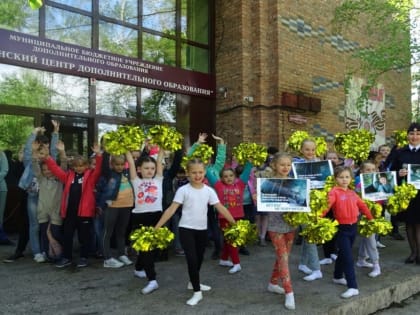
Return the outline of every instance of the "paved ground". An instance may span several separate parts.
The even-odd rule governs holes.
[[[406,241],[398,241],[385,237],[382,242],[388,246],[380,251],[381,255],[382,275],[374,279],[367,277],[368,269],[357,268],[360,295],[350,300],[342,300],[339,295],[346,289],[331,282],[333,265],[324,266],[322,270],[324,275],[323,279],[312,282],[305,282],[296,267],[299,259],[300,246],[294,246],[290,263],[295,294],[296,311],[289,311],[284,308],[284,297],[267,292],[266,289],[274,260],[274,252],[270,243],[268,247],[250,246],[251,256],[241,256],[242,272],[231,276],[225,267],[218,266],[216,261],[210,259],[211,249],[207,250],[206,257],[201,274],[202,282],[213,287],[212,291],[203,293],[204,299],[196,306],[192,307],[184,304],[193,292],[186,290],[188,280],[185,261],[183,257],[170,256],[169,261],[157,263],[159,290],[147,296],[141,295],[140,290],[146,284],[146,280],[133,277],[133,267],[115,270],[103,269],[102,261],[91,259],[89,267],[82,269],[70,268],[61,271],[49,264],[37,264],[28,256],[11,264],[0,263],[0,314],[152,314],[342,314],[370,314],[380,309],[388,307],[393,301],[401,301],[420,291],[420,265],[405,265],[403,261],[409,253]],[[8,256],[14,249],[9,246],[0,246],[0,259]]]

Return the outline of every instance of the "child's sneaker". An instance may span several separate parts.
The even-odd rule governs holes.
[[[124,264],[124,265],[129,266],[127,265],[131,265],[134,263],[125,255],[121,255],[123,256],[118,257],[118,260]]]
[[[187,300],[186,304],[192,306],[193,306],[197,304],[203,299],[202,292],[200,291],[198,292],[194,292],[193,296],[188,300]]]
[[[359,291],[358,289],[350,288],[349,289],[345,291],[345,292],[341,294],[341,297],[346,299],[349,298],[353,297],[354,296],[359,295]]]
[[[39,253],[37,254],[35,254],[34,259],[34,261],[38,262],[36,263],[41,263],[46,262],[46,258],[43,254]]]
[[[56,264],[55,266],[58,268],[64,268],[71,265],[72,261],[66,258],[61,258]]]
[[[237,264],[233,265],[233,267],[231,269],[230,268],[228,272],[231,274],[237,273],[237,272],[241,271],[241,266],[240,264]]]
[[[134,276],[138,277],[139,278],[146,278],[147,275],[146,274],[144,270],[134,270]]]
[[[332,258],[325,258],[319,261],[320,265],[323,265],[332,264],[333,262]]]
[[[306,281],[311,281],[315,280],[320,279],[323,277],[322,272],[319,270],[314,270],[311,274],[303,278]]]
[[[373,278],[379,276],[381,274],[381,270],[379,264],[374,264],[373,270],[368,274],[368,276]]]
[[[141,290],[142,294],[148,294],[158,289],[159,288],[158,284],[156,280],[151,280],[153,281],[149,281],[149,282],[146,287],[145,287]]]
[[[312,270],[305,265],[300,264],[299,266],[298,264],[298,270],[303,272],[304,273],[309,275],[312,274]]]
[[[364,268],[372,268],[373,266],[373,264],[368,262],[364,260],[358,260],[356,264],[357,267]]]
[[[267,289],[269,292],[279,294],[285,294],[285,289],[280,286],[275,284],[269,283]]]
[[[211,287],[207,285],[201,284],[200,285],[200,291],[210,291],[211,289]],[[192,290],[193,288],[192,284],[190,281],[187,286],[188,291],[189,290]]]
[[[124,266],[124,263],[114,258],[110,258],[106,260],[105,260],[103,264],[104,268],[120,268]]]
[[[347,282],[345,278],[338,278],[340,279],[333,278],[333,283],[343,285],[345,285],[346,287],[347,283]]]
[[[232,267],[233,265],[233,263],[232,262],[228,260],[224,260],[220,259],[219,261],[219,265],[221,266]]]
[[[77,265],[78,268],[83,268],[88,266],[88,262],[87,258],[81,257],[79,260],[78,264]]]
[[[294,294],[292,293],[287,293],[285,296],[285,307],[290,310],[294,310],[295,309],[295,305]]]

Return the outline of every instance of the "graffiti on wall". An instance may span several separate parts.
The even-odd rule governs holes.
[[[372,146],[372,150],[376,150],[378,146],[386,142],[385,137],[385,92],[383,87],[380,83],[374,88],[370,90],[368,100],[365,101],[361,108],[357,106],[357,101],[362,92],[362,87],[364,83],[363,79],[357,78],[351,78],[349,81],[346,97],[345,114],[345,123],[346,129],[365,129],[371,131],[375,136],[375,141]]]

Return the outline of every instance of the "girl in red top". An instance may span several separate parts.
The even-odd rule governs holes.
[[[333,187],[328,194],[328,201],[329,205],[328,209],[323,212],[322,216],[324,216],[332,209],[335,218],[339,224],[337,238],[338,255],[335,266],[333,282],[337,284],[347,285],[348,289],[340,295],[343,299],[358,295],[359,292],[356,280],[352,252],[352,248],[357,232],[357,226],[359,211],[365,215],[369,220],[373,219],[372,215],[366,205],[358,195],[353,191],[348,188],[353,179],[353,173],[351,168],[344,166],[340,166],[335,169],[334,176],[337,186]],[[342,277],[344,273],[345,278]]]
[[[215,189],[220,201],[229,211],[232,216],[235,220],[240,219],[244,217],[243,202],[243,196],[252,167],[252,163],[248,162],[244,165],[244,169],[239,178],[237,178],[234,169],[230,168],[224,168],[220,173],[220,180],[211,174],[207,174],[208,181]],[[233,274],[241,271],[241,268],[239,256],[239,248],[231,245],[224,241],[219,265],[224,266],[233,267],[229,269],[229,273]],[[225,217],[219,214],[219,225],[221,229],[228,227],[229,223],[225,218]],[[229,261],[229,256],[232,261]]]

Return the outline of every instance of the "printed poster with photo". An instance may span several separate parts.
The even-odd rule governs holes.
[[[281,212],[310,212],[309,204],[310,182],[308,179],[294,179],[264,178],[257,178],[257,205],[258,211]]]
[[[310,179],[310,189],[322,189],[325,185],[326,178],[333,175],[333,168],[331,160],[322,160],[324,161],[306,162],[293,162],[292,167],[295,178],[302,179]]]
[[[360,174],[362,198],[373,201],[387,200],[391,196],[394,194],[394,189],[397,184],[396,175],[395,171],[389,172],[383,172]]]
[[[420,164],[408,164],[407,172],[408,170],[407,179],[407,183],[414,185],[416,189],[420,189]]]

